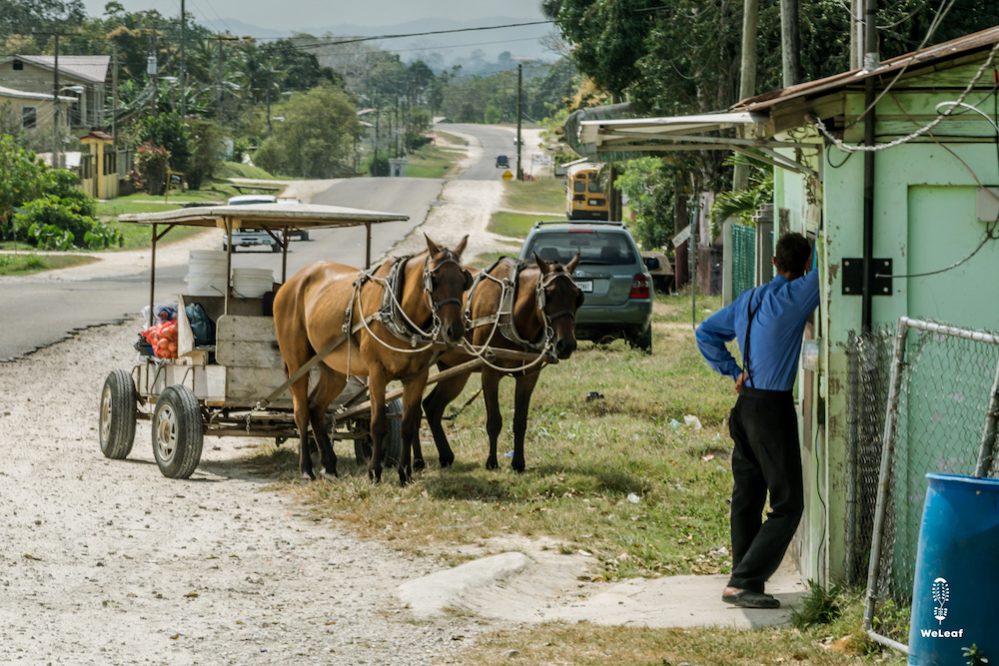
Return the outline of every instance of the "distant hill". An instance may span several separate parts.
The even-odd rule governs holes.
[[[404,61],[420,59],[433,61],[435,68],[466,63],[469,58],[478,55],[477,60],[495,61],[501,52],[509,51],[514,58],[554,60],[555,56],[540,43],[541,38],[553,30],[551,24],[519,27],[373,41],[370,45],[398,52]],[[228,30],[235,34],[265,38],[288,37],[297,32],[304,32],[315,36],[356,37],[418,33],[538,21],[537,17],[519,17],[497,16],[462,22],[444,18],[427,18],[386,26],[368,26],[353,24],[339,24],[319,27],[309,26],[300,31],[281,31],[265,28],[229,18],[204,22],[214,32]]]

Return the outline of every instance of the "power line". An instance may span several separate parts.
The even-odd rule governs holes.
[[[329,41],[319,41],[305,45],[296,45],[296,48],[312,48],[324,46],[332,46],[380,40],[444,34],[449,34],[490,30],[539,25],[553,24],[553,20],[528,22],[476,27],[409,33],[390,34]],[[273,38],[257,38],[280,40],[289,38],[283,37],[275,37]]]

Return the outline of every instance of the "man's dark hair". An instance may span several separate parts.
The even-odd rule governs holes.
[[[778,271],[800,275],[805,271],[811,250],[808,240],[801,233],[789,232],[780,237],[777,244],[775,258]]]

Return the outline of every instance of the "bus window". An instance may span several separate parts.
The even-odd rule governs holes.
[[[586,190],[586,182],[583,180],[577,178],[573,183],[573,191],[577,193],[584,193]]]
[[[604,191],[600,182],[598,178],[594,178],[589,181],[588,191],[591,193],[597,193],[602,194]]]

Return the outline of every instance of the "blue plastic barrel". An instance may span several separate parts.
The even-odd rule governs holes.
[[[908,665],[913,666],[966,666],[968,662],[961,650],[974,644],[990,664],[999,664],[999,480],[947,474],[930,473],[918,543],[911,615]]]

